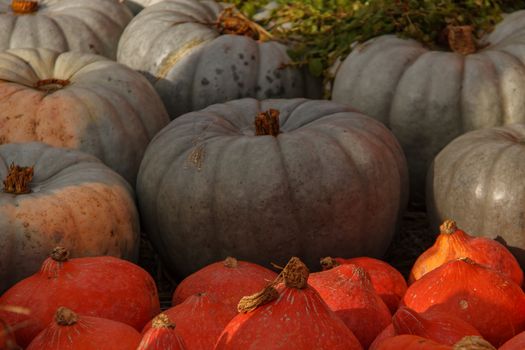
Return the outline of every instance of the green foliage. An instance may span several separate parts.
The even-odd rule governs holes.
[[[275,7],[265,19],[259,21],[276,39],[285,43],[290,47],[290,55],[297,65],[307,65],[313,75],[324,76],[326,81],[331,80],[329,69],[338,58],[342,59],[348,55],[354,44],[363,42],[378,35],[394,33],[402,37],[413,38],[434,49],[438,49],[446,44],[443,38],[443,31],[447,25],[473,25],[477,39],[488,31],[492,30],[495,24],[501,20],[503,12],[509,12],[525,8],[525,0],[465,0],[461,1],[447,0],[275,0]],[[233,3],[249,17],[253,17],[268,4],[269,0],[226,0],[226,2]]]

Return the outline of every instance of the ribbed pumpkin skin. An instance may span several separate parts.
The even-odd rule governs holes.
[[[455,139],[437,155],[429,172],[427,182],[427,208],[432,227],[437,228],[441,221],[447,218],[453,218],[459,227],[472,235],[490,238],[498,238],[505,243],[521,264],[525,268],[525,237],[523,233],[525,225],[525,184],[523,180],[525,176],[525,125],[520,123],[501,127],[473,131]]]
[[[363,268],[352,264],[343,264],[332,269],[310,274],[308,281],[309,285],[317,291],[321,297],[335,314],[340,317],[360,342],[364,349],[367,349],[378,334],[390,323],[391,317],[390,311],[386,305],[376,292],[370,280],[370,278]]]
[[[72,257],[103,255],[110,255],[134,261],[138,256],[140,230],[138,213],[135,205],[133,191],[127,182],[93,156],[74,150],[53,147],[40,143],[0,145],[0,179],[4,180],[8,173],[9,165],[13,162],[21,166],[34,166],[34,176],[31,185],[32,193],[16,195],[0,191],[0,225],[3,231],[0,240],[0,293],[24,278],[38,271],[42,263],[56,245],[68,246]]]
[[[153,321],[155,324],[150,328],[144,331],[142,337],[140,344],[136,350],[187,350],[185,343],[178,331],[175,324],[164,314],[159,314]],[[158,325],[158,317],[162,317],[168,324]]]
[[[244,296],[254,294],[262,289],[271,281],[277,277],[276,273],[259,265],[244,261],[237,261],[235,263],[228,259],[224,261],[213,263],[199,270],[187,277],[178,284],[173,294],[172,303],[174,305],[181,303],[189,297],[195,294],[204,293],[225,304],[229,305],[233,311],[237,312],[237,305],[240,299]]]
[[[415,282],[408,288],[403,300],[403,304],[415,311],[420,313],[431,310],[449,313],[460,318],[474,326],[486,340],[495,346],[499,346],[516,334],[525,330],[525,294],[519,286],[503,274],[474,262],[458,259],[447,263],[431,271]]]
[[[279,298],[248,313],[239,313],[225,328],[216,345],[214,350],[256,350],[260,349],[275,350],[286,350],[290,349],[301,350],[363,350],[357,339],[336,314],[331,311],[314,289],[309,286],[304,289],[287,288],[282,282],[276,288],[279,293]]]
[[[406,154],[410,173],[411,197],[422,199],[424,195],[425,178],[429,165],[440,150],[457,136],[471,130],[525,121],[525,101],[522,97],[525,92],[525,11],[518,11],[507,16],[483,41],[490,44],[476,53],[465,56],[451,52],[429,51],[416,41],[401,39],[391,35],[381,36],[364,43],[347,57],[339,68],[334,81],[332,100],[348,104],[388,125],[398,139]]]
[[[22,15],[13,13],[11,6],[11,0],[0,0],[0,51],[15,48],[44,48],[60,52],[73,51],[98,54],[115,59],[119,39],[122,32],[133,16],[128,9],[118,1],[94,0],[38,0],[39,6],[38,11],[32,14]]]
[[[103,318],[78,315],[78,320],[76,324],[70,325],[60,325],[53,321],[33,340],[26,350],[121,350],[136,350],[141,338],[140,333],[136,330],[128,325],[115,321]]]
[[[0,53],[0,124],[0,143],[40,141],[59,147],[75,148],[94,155],[134,185],[140,162],[145,149],[150,140],[169,120],[167,113],[154,89],[142,75],[122,65],[101,56],[76,52],[60,53],[44,49],[15,49]],[[35,88],[35,84],[41,80],[50,78],[68,80],[69,84],[51,93]]]
[[[258,99],[307,97],[320,98],[321,84],[307,77],[303,71],[292,67],[284,67],[292,60],[287,56],[287,47],[275,41],[260,42],[245,36],[233,35],[222,35],[214,25],[218,20],[221,12],[227,4],[211,1],[177,0],[167,0],[147,7],[138,14],[126,28],[119,43],[117,60],[136,70],[143,72],[150,78],[165,104],[172,119],[187,112],[198,110],[212,104],[245,97],[253,97]]]
[[[394,337],[386,339],[379,344],[374,350],[450,350],[454,349],[451,346],[440,344],[428,339],[419,336],[413,335],[408,335],[398,335]]]
[[[143,8],[154,4],[164,0],[124,0],[124,2],[132,12],[135,15],[141,11],[143,10]]]
[[[1,311],[0,316],[9,324],[16,329],[15,335],[20,346],[25,346],[43,329],[50,323],[58,307],[65,305],[83,315],[101,317],[115,320],[128,324],[140,331],[148,321],[160,311],[158,295],[153,279],[141,268],[129,262],[116,258],[103,256],[79,258],[60,263],[49,258],[43,263],[41,270],[32,276],[23,280],[11,288],[0,297],[0,305],[15,305],[31,309],[31,314],[27,315]]]
[[[521,332],[506,342],[500,347],[499,346],[498,350],[520,350],[525,349],[525,332]]]
[[[381,256],[389,245],[399,216],[405,207],[407,192],[406,166],[402,152],[392,134],[379,122],[353,111],[349,107],[328,101],[297,99],[256,100],[248,98],[211,106],[201,111],[189,113],[174,120],[152,140],[141,164],[137,184],[137,194],[144,227],[166,265],[178,274],[185,276],[228,255],[265,266],[271,261],[283,265],[290,256],[299,256],[310,266],[318,266],[319,257],[330,255],[343,256]],[[255,136],[254,119],[257,114],[271,108],[280,110],[281,133],[277,136]]]
[[[214,296],[203,293],[190,296],[182,303],[174,306],[164,312],[176,326],[177,333],[184,339],[185,346],[189,350],[212,349],[224,328],[237,314],[236,310],[218,300]],[[144,328],[143,333],[147,332],[151,326],[151,321]]]

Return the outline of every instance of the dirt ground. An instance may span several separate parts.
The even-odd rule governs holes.
[[[401,272],[406,278],[412,266],[418,256],[425,250],[432,245],[437,234],[429,230],[427,218],[425,211],[419,208],[408,208],[402,220],[400,227],[383,259]],[[156,255],[151,245],[144,235],[141,244],[141,252],[139,264],[149,272],[154,278],[157,284],[162,310],[171,307],[171,296],[178,282],[170,276]]]

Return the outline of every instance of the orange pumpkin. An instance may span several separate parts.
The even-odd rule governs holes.
[[[176,326],[165,313],[161,313],[153,319],[151,328],[144,332],[140,344],[136,350],[185,350],[187,349],[183,339],[176,329]]]
[[[503,344],[498,350],[521,350],[525,349],[525,331],[516,335]]]
[[[404,334],[405,335],[397,335],[393,337],[383,340],[374,350],[440,350],[454,350],[451,346],[446,345],[437,343],[433,341],[420,336]]]
[[[342,321],[322,300],[318,293],[307,284],[309,272],[306,266],[297,258],[292,258],[283,270],[277,279],[260,292],[241,299],[239,306],[240,313],[227,325],[215,346],[215,350],[269,349],[276,350],[286,349],[305,350],[317,349],[344,350],[358,350],[362,348],[358,340]]]
[[[492,239],[484,237],[474,237],[457,228],[455,221],[446,219],[440,227],[440,232],[433,246],[419,256],[412,269],[409,278],[409,283],[413,283],[427,273],[447,262],[462,257],[468,257],[480,264],[485,265],[498,271],[506,275],[519,285],[521,286],[523,282],[523,272],[519,264],[516,259],[508,249],[498,242]]]

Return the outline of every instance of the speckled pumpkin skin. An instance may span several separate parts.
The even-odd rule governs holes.
[[[132,12],[118,0],[109,1],[105,0],[38,0],[39,6],[35,13],[23,15],[15,14],[11,8],[11,0],[0,0],[0,51],[16,48],[45,48],[60,52],[75,51],[98,54],[115,59],[118,42],[123,30],[132,18]]]
[[[0,143],[41,141],[58,147],[74,148],[94,155],[134,185],[139,166],[144,150],[152,137],[170,121],[161,100],[147,80],[140,74],[122,65],[101,56],[76,52],[61,53],[44,49],[14,49],[0,54]],[[68,80],[69,84],[57,90],[50,92],[35,88],[35,84],[41,80],[50,78]]]
[[[411,197],[419,202],[424,202],[425,178],[429,165],[440,150],[457,136],[471,130],[525,121],[525,15],[525,11],[518,11],[507,16],[483,41],[488,45],[476,53],[465,56],[450,52],[431,51],[415,41],[402,39],[389,35],[379,37],[366,42],[351,53],[339,68],[334,81],[332,99],[337,102],[346,103],[386,124],[397,137],[405,152],[409,166]]]
[[[69,248],[73,257],[108,255],[134,260],[138,259],[138,250],[140,229],[138,215],[132,190],[127,182],[93,156],[73,150],[52,147],[39,143],[9,144],[0,146],[0,179],[5,179],[9,165],[12,161],[21,166],[34,166],[34,174],[31,193],[18,195],[0,192],[0,252],[0,291],[3,291],[20,280],[36,272],[55,246],[59,245]]]
[[[525,266],[525,124],[512,124],[506,126],[473,131],[456,138],[437,155],[429,171],[427,181],[427,206],[429,216],[433,229],[437,232],[441,221],[450,218],[454,219],[463,230],[474,236],[483,236],[497,239],[508,246],[520,263],[521,267]]]
[[[144,156],[137,181],[137,193],[143,226],[168,267],[178,275],[186,276],[204,266],[230,255],[265,266],[272,262],[283,264],[292,256],[298,256],[312,267],[319,266],[319,257],[330,255],[343,256],[381,256],[389,245],[399,216],[406,204],[408,180],[405,160],[399,145],[391,133],[380,123],[345,106],[328,101],[297,99],[258,100],[247,98],[211,106],[201,111],[189,113],[174,120],[152,140]],[[277,136],[255,136],[254,120],[257,113],[271,108],[280,110],[281,133]]]
[[[259,99],[305,97],[316,98],[321,96],[321,85],[317,80],[313,81],[301,70],[285,66],[292,61],[286,53],[287,49],[284,45],[273,41],[260,42],[244,36],[234,35],[222,35],[214,25],[225,5],[210,1],[178,0],[167,0],[147,7],[136,16],[125,30],[119,43],[117,60],[136,70],[143,72],[152,82],[165,104],[172,119],[187,112],[201,109],[209,105],[243,97],[253,97]]]

